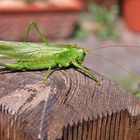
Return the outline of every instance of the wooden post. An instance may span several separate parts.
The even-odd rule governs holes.
[[[140,100],[136,98],[131,94],[126,91],[115,83],[104,77],[96,73],[97,77],[101,80],[102,84],[99,86],[89,77],[79,71],[72,69],[61,70],[54,72],[46,83],[43,81],[46,71],[24,72],[20,72],[0,74],[0,105],[1,103],[0,112],[0,140],[71,140],[140,140]]]

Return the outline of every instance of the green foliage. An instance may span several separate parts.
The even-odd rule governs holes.
[[[39,1],[46,1],[44,0],[24,0],[24,2],[29,3],[33,3]]]
[[[115,6],[112,6],[111,10],[109,10],[103,6],[100,6],[95,4],[91,4],[89,7],[89,11],[92,15],[93,13],[93,19],[97,22],[103,25],[109,26],[108,25],[113,23],[116,18],[118,14],[118,6],[114,5]]]
[[[125,88],[129,91],[131,92],[136,96],[140,98],[140,83],[139,78],[135,77],[137,76],[130,75],[122,78],[119,78],[115,76],[111,76],[113,77],[110,79],[114,79],[114,81],[118,81],[118,83],[119,83]]]
[[[97,32],[97,35],[101,37],[102,39],[106,39],[110,38],[114,40],[115,40],[119,39],[119,35],[115,32],[113,28],[108,27],[104,27],[101,31]]]
[[[117,5],[111,6],[113,7],[109,10],[103,6],[100,6],[95,4],[91,4],[90,3],[88,12],[84,13],[83,12],[80,16],[80,19],[84,19],[86,22],[87,18],[87,17],[93,22],[97,24],[101,28],[97,30],[99,31],[92,32],[98,35],[101,39],[109,39],[107,38],[114,39],[119,39],[119,34],[115,31],[114,27],[115,25],[115,21],[117,18],[119,9]],[[85,37],[85,36],[90,32],[85,29],[79,24],[79,28],[76,29],[75,36],[81,38]]]
[[[74,36],[74,37],[82,39],[87,35],[87,32],[82,28],[81,28],[78,26],[75,31]]]
[[[35,0],[24,0],[24,2],[28,3],[32,3],[37,1]]]

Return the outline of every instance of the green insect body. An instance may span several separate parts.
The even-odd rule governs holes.
[[[92,72],[87,69],[81,65],[86,55],[89,51],[83,48],[80,48],[75,45],[71,44],[49,44],[45,37],[40,31],[36,23],[32,22],[29,27],[26,35],[26,39],[24,40],[27,40],[30,30],[32,26],[33,25],[40,36],[43,42],[44,43],[32,43],[20,42],[16,42],[0,41],[0,51],[1,59],[5,58],[15,60],[15,62],[13,63],[0,63],[0,66],[3,66],[8,69],[13,70],[19,70],[23,71],[30,70],[43,70],[47,69],[48,71],[46,78],[56,69],[59,68],[66,68],[72,66],[74,66],[80,69],[84,72],[90,76],[99,84],[99,82]]]

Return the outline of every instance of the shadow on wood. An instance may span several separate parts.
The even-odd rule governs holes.
[[[92,79],[81,73],[71,68],[66,70],[60,70],[53,73],[50,77],[47,83],[43,81],[46,71],[24,72],[10,73],[0,74],[0,102],[1,106],[0,111],[0,140],[38,140],[36,139],[45,140],[82,140],[140,140],[140,100],[136,98],[132,95],[119,86],[108,79],[96,73],[97,77],[101,80],[102,84],[100,86],[95,83]]]

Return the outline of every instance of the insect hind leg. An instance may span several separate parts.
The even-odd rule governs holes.
[[[32,28],[33,27],[34,27],[36,31],[42,40],[45,44],[48,44],[48,42],[44,35],[40,30],[36,22],[30,21],[32,22],[30,22],[24,37],[24,41],[27,42],[29,37],[29,34]]]
[[[3,63],[0,63],[0,67],[1,66],[7,69],[12,70],[18,70],[18,64],[14,64],[6,63],[7,64]]]

